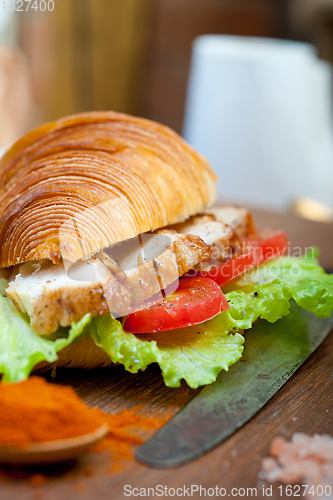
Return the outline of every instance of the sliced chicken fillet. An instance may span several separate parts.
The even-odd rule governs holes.
[[[160,230],[154,233],[143,234],[137,241],[140,245],[128,241],[107,251],[125,272],[127,279],[127,285],[132,295],[132,305],[139,305],[154,295],[158,294],[170,284],[175,282],[190,269],[211,256],[212,250],[200,237],[191,235],[183,235],[169,230]]]
[[[232,227],[220,221],[215,220],[214,215],[201,215],[192,217],[188,221],[178,224],[170,227],[179,233],[195,235],[199,237],[208,245],[212,247],[212,257],[222,260],[230,259],[234,253],[240,246],[240,241]]]
[[[43,265],[33,269],[31,262],[19,266],[19,273],[9,285],[6,291],[18,309],[30,316],[32,329],[39,334],[50,334],[57,330],[59,326],[68,326],[73,322],[79,321],[85,314],[90,313],[94,316],[104,314],[110,311],[118,316],[127,313],[131,302],[131,296],[126,286],[107,270],[105,266],[97,258],[84,262],[80,262],[73,271],[65,269],[63,264],[54,264],[44,260]],[[73,276],[75,271],[78,277]]]
[[[213,254],[209,244],[205,243],[200,236],[193,234],[180,234],[174,230],[165,229],[157,232],[167,236],[171,239],[172,244],[172,248],[176,258],[178,271],[178,275],[181,276],[201,262],[205,261]]]
[[[255,233],[255,227],[253,219],[251,214],[245,209],[240,207],[228,206],[224,206],[220,207],[211,207],[203,211],[203,213],[208,214],[214,216],[215,220],[228,225],[233,229],[238,237],[241,238],[245,237],[251,234]]]
[[[65,264],[54,264],[46,260],[36,265],[31,263],[20,265],[15,278],[6,290],[18,309],[30,316],[32,328],[39,334],[51,334],[60,326],[68,326],[74,321],[78,321],[88,312],[95,316],[111,312],[116,316],[123,316],[130,312],[131,306],[140,304],[177,280],[180,276],[203,260],[210,257],[212,249],[197,236],[181,235],[171,231],[163,232],[169,246],[147,262],[140,249],[134,252],[135,263],[130,264],[130,258],[123,258],[124,268],[104,251],[95,258],[84,262],[80,261],[66,268]],[[149,248],[147,252],[149,258]]]

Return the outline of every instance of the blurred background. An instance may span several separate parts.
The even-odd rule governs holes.
[[[6,147],[25,132],[45,121],[85,110],[115,110],[142,116],[161,122],[173,128],[208,157],[221,180],[219,186],[221,198],[276,210],[293,209],[310,218],[329,221],[333,219],[333,129],[332,106],[333,84],[331,64],[333,60],[333,0],[48,0],[3,0],[0,5],[0,147]]]

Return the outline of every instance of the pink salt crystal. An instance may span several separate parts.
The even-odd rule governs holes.
[[[294,433],[291,439],[291,441],[290,445],[292,449],[296,454],[300,456],[304,456],[306,454],[306,450],[310,448],[312,440],[312,438],[308,439],[308,436],[302,433]]]
[[[320,479],[322,475],[320,466],[317,464],[310,460],[305,460],[299,459],[291,463],[287,468],[290,472],[297,473],[299,478],[306,477],[310,477],[314,479]]]
[[[305,444],[312,441],[313,438],[303,433],[300,433],[296,432],[292,435],[291,439],[291,443],[294,444]]]
[[[319,463],[323,463],[328,460],[333,460],[333,440],[330,436],[324,435],[323,436],[315,435],[312,437],[299,433],[295,433],[292,438],[292,446],[294,451],[297,451],[299,457],[304,458],[310,459],[314,461]]]
[[[284,483],[287,484],[297,484],[299,480],[299,476],[298,473],[296,473],[285,468],[279,468],[279,473],[275,475],[275,479],[272,475],[268,475],[267,478],[268,479],[273,482],[279,481]]]
[[[277,466],[277,462],[274,458],[268,457],[263,459],[261,464],[262,466],[262,470],[266,472],[270,471],[271,470],[275,467]]]
[[[298,453],[291,449],[286,452],[282,453],[279,457],[278,455],[278,461],[280,465],[287,465],[292,463],[297,460],[298,460],[299,456]]]
[[[321,468],[322,470],[323,475],[328,477],[332,477],[332,481],[333,479],[333,460],[332,462],[325,464],[323,464]]]
[[[294,433],[292,440],[292,444],[297,446],[300,456],[307,457],[311,456],[315,460],[322,462],[326,460],[333,459],[333,439],[329,436],[325,435],[321,436],[319,435],[315,435],[312,437],[299,433]]]
[[[277,437],[272,440],[272,442],[270,448],[270,452],[272,456],[277,457],[282,453],[286,452],[288,448],[290,445],[281,437]]]
[[[326,435],[318,436],[320,435],[315,435],[313,440],[311,444],[311,455],[312,455],[322,462],[333,461],[333,440],[330,436]]]
[[[267,480],[267,481],[274,482],[278,481],[280,476],[282,472],[282,469],[279,467],[277,466],[268,471],[263,473],[263,478]],[[262,474],[261,472],[260,474]]]
[[[266,478],[273,482],[280,481],[289,484],[293,484],[302,482],[306,484],[332,484],[333,480],[333,440],[330,436],[322,435],[308,436],[302,433],[296,433],[292,436],[291,443],[286,442],[283,438],[279,437],[273,439],[270,449],[271,454],[277,459],[263,459],[262,466],[265,472]]]

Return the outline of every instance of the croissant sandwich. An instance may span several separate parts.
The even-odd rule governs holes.
[[[71,116],[42,126],[27,134],[9,149],[0,161],[0,241],[1,295],[0,326],[0,371],[6,380],[20,380],[28,376],[31,370],[62,366],[87,368],[122,363],[128,371],[136,372],[155,362],[159,363],[166,385],[177,386],[183,378],[192,388],[212,382],[220,371],[239,359],[243,351],[244,336],[240,333],[260,317],[273,322],[288,313],[291,297],[303,305],[298,289],[303,279],[296,283],[290,276],[279,281],[270,272],[273,263],[283,269],[297,262],[293,257],[284,257],[289,242],[283,231],[256,231],[251,215],[246,209],[232,206],[212,207],[217,195],[216,184],[217,178],[204,158],[169,128],[151,121],[114,112],[91,112]],[[315,262],[314,275],[326,276]],[[296,260],[301,269],[305,258]]]

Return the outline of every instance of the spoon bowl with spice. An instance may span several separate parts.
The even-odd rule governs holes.
[[[90,408],[82,401],[71,387],[49,383],[41,377],[34,376],[20,383],[0,382],[0,404],[1,414],[0,437],[0,463],[24,465],[33,464],[44,464],[74,460],[107,435],[109,427],[102,412],[96,408]]]
[[[0,463],[5,464],[30,465],[47,464],[74,460],[83,454],[100,441],[108,432],[109,428],[107,424],[104,424],[92,433],[70,438],[60,440],[29,444],[25,446],[0,446]]]

